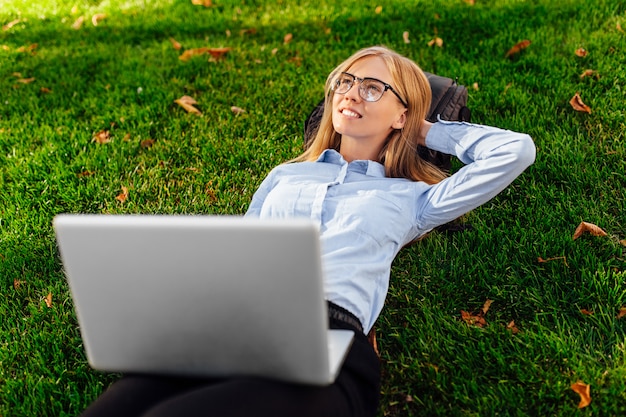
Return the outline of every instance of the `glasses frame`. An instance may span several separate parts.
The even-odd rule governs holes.
[[[375,102],[379,101],[387,90],[390,90],[407,109],[408,105],[394,89],[392,86],[385,82],[376,78],[371,77],[367,77],[361,78],[347,72],[341,72],[340,75],[344,75],[348,76],[352,78],[352,83],[346,91],[341,93],[337,93],[336,90],[337,86],[336,85],[339,78],[339,75],[333,84],[332,89],[334,93],[341,94],[346,94],[354,85],[357,81],[359,85],[358,89],[360,97],[364,100],[370,102]],[[367,80],[375,81],[381,83],[384,87],[383,92],[379,98],[375,100],[368,100],[365,96],[366,93],[362,90],[363,82]]]

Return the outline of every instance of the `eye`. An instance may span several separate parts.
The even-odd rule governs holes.
[[[374,80],[365,80],[362,84],[362,94],[364,94],[364,98],[369,101],[377,101],[381,97],[384,92],[384,85]]]

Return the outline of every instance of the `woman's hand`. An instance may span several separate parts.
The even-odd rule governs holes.
[[[433,124],[433,123],[430,122],[426,120],[424,120],[420,128],[419,134],[417,139],[419,144],[423,146],[426,146],[426,137],[429,131]]]

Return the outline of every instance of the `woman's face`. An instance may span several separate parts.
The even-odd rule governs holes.
[[[332,119],[334,128],[342,137],[342,143],[347,140],[357,140],[365,146],[381,147],[391,131],[404,127],[406,109],[395,94],[389,90],[385,91],[381,98],[375,102],[365,101],[359,94],[359,82],[355,81],[350,90],[343,94],[335,93],[333,97],[333,104]],[[373,56],[361,59],[348,68],[347,72],[359,78],[375,78],[394,87],[391,75],[384,62],[381,58]]]

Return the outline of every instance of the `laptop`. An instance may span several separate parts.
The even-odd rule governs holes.
[[[201,377],[226,377],[245,376],[269,378],[301,384],[326,385],[334,381],[354,337],[353,331],[328,329],[327,303],[324,299],[318,227],[309,221],[300,219],[264,220],[232,216],[144,215],[96,215],[62,214],[55,217],[53,223],[61,259],[69,285],[89,364],[95,369],[108,372],[141,373]]]

